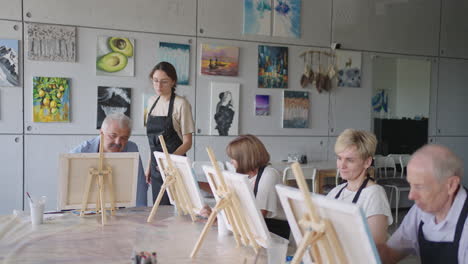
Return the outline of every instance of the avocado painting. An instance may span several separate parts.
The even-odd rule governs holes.
[[[54,77],[33,77],[33,122],[69,122],[69,112],[70,104],[69,106],[70,82],[68,78]]]
[[[129,38],[121,37],[107,37],[99,36],[97,42],[97,47],[96,70],[97,75],[118,76],[134,76],[134,40]]]

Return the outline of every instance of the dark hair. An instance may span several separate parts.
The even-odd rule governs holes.
[[[175,91],[178,79],[176,70],[172,64],[168,62],[164,61],[163,61],[154,66],[149,75],[149,78],[152,79],[155,72],[155,71],[159,70],[164,72],[174,81],[174,85],[172,88],[173,91]]]

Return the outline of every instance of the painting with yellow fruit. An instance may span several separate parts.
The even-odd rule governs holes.
[[[68,78],[54,77],[33,77],[33,114],[34,122],[69,122],[69,96],[70,88],[69,83],[70,83]]]

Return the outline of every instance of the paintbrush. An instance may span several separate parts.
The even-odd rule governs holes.
[[[27,195],[31,202],[32,203],[34,203],[29,193],[30,192],[26,192]]]

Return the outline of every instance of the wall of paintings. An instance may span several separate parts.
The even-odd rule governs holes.
[[[452,115],[450,108],[459,113],[468,111],[468,104],[456,100],[455,108],[450,93],[468,81],[463,69],[467,69],[468,37],[453,32],[463,32],[463,23],[453,23],[466,19],[452,3],[445,3],[441,13],[439,0],[431,0],[420,9],[421,2],[407,2],[389,6],[384,2],[361,7],[361,1],[335,0],[244,0],[240,1],[222,0],[142,0],[137,3],[121,0],[61,0],[0,0],[0,52],[7,55],[0,76],[0,141],[13,155],[0,159],[0,166],[9,167],[19,161],[17,168],[1,174],[2,180],[23,186],[7,196],[0,193],[0,200],[13,199],[16,204],[22,204],[24,190],[55,197],[58,153],[66,152],[78,143],[95,135],[102,119],[109,109],[126,112],[134,121],[132,140],[138,143],[144,161],[150,154],[145,135],[144,115],[147,98],[154,94],[148,73],[160,59],[173,61],[181,78],[176,91],[191,103],[196,124],[194,146],[188,154],[193,160],[207,160],[205,147],[211,145],[221,160],[225,160],[224,146],[237,134],[250,133],[259,135],[276,161],[286,159],[289,153],[306,154],[310,160],[333,159],[333,146],[336,136],[347,127],[371,130],[372,57],[379,53],[411,54],[430,58],[434,63],[431,82],[431,140],[454,144],[451,135],[461,140],[468,136],[462,115]],[[300,55],[309,50],[329,52],[331,42],[340,42],[346,54],[333,62],[337,65],[334,85],[330,92],[320,92],[312,85],[301,87],[301,77],[306,73],[306,60]],[[311,63],[314,73],[328,70],[318,68],[316,56]],[[457,150],[468,159],[468,147]],[[119,62],[117,66],[107,67],[106,60]],[[439,121],[436,116],[451,116]],[[397,14],[399,23],[393,23]],[[439,44],[438,35],[444,36]]]

